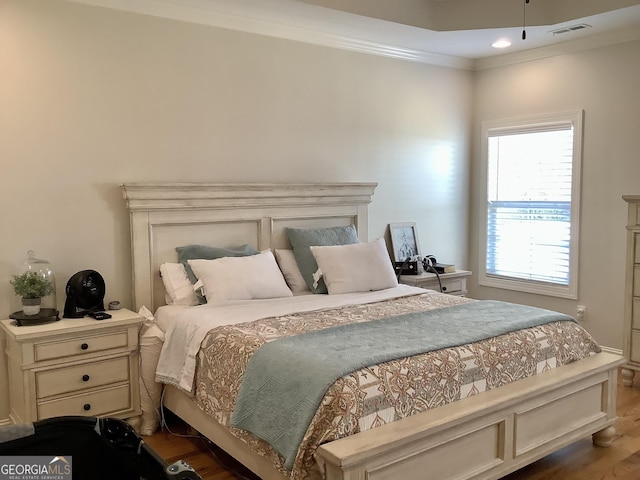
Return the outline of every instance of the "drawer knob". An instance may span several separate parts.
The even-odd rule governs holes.
[[[86,374],[82,376],[82,380],[85,382],[89,381],[90,377],[88,374]]]
[[[83,408],[85,411],[89,411],[91,409],[91,405],[89,404],[84,404]]]
[[[447,291],[447,287],[446,286],[442,286],[442,291],[445,292]]]
[[[81,343],[81,349],[83,350],[87,350],[89,347],[87,343],[83,343],[82,345]]]

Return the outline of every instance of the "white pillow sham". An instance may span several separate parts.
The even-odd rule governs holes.
[[[165,299],[166,303],[170,304],[191,306],[198,305],[199,301],[193,289],[193,285],[189,279],[185,268],[182,263],[165,263],[160,266],[160,273],[166,291]]]
[[[275,256],[279,267],[289,287],[294,295],[305,293],[310,293],[310,289],[305,281],[299,268],[293,250],[285,249],[275,249]]]
[[[188,262],[202,286],[207,301],[218,300],[237,300],[291,297],[292,293],[287,285],[271,251],[265,251],[256,255],[240,257],[226,257],[213,260],[207,260],[195,259]]]
[[[324,279],[329,294],[373,291],[396,287],[398,283],[383,237],[371,242],[337,246],[311,246],[310,248],[315,258]]]

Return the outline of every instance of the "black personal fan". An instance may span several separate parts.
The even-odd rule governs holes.
[[[97,272],[93,270],[83,270],[73,275],[66,284],[66,299],[63,318],[80,318],[91,312],[104,311],[105,283],[103,277]]]

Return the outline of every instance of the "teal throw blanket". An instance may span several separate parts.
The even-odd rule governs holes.
[[[476,301],[458,305],[371,321],[344,325],[275,340],[260,347],[249,360],[231,421],[232,426],[247,430],[271,444],[285,459],[285,468],[291,469],[301,441],[327,389],[339,378],[358,369],[396,359],[483,340],[513,331],[558,321],[575,321],[572,317],[545,309],[496,301]]]

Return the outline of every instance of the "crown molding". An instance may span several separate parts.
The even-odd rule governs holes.
[[[70,2],[118,10],[222,28],[334,48],[347,50],[421,63],[469,70],[473,69],[474,61],[470,59],[433,53],[426,51],[387,44],[374,41],[330,33],[319,30],[256,17],[241,13],[223,10],[201,1],[187,0],[66,0]]]
[[[509,54],[503,54],[498,56],[476,59],[473,69],[477,71],[505,66],[567,54],[633,41],[640,39],[640,30],[636,27],[627,28],[615,31],[581,38],[552,45]]]
[[[640,39],[640,29],[634,27],[582,38],[552,45],[523,51],[475,59],[440,54],[381,42],[328,32],[317,26],[313,27],[297,25],[295,21],[288,22],[266,18],[259,18],[259,15],[239,7],[203,0],[65,0],[70,2],[152,16],[255,34],[321,46],[346,50],[420,63],[473,71],[501,67],[635,40]]]

